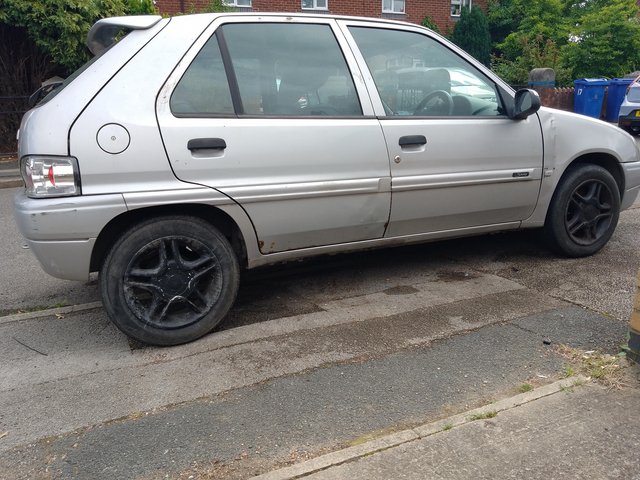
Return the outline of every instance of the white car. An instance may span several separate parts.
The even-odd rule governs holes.
[[[634,135],[640,134],[640,83],[637,77],[628,87],[619,111],[618,124],[621,128]]]
[[[15,216],[20,229],[45,271],[60,278],[86,280],[91,272],[99,272],[104,307],[115,324],[125,333],[145,343],[172,345],[194,340],[216,328],[234,303],[242,269],[310,256],[525,228],[543,228],[551,246],[565,256],[584,256],[600,251],[614,233],[620,211],[635,202],[640,186],[640,156],[633,138],[618,128],[591,118],[540,107],[538,95],[530,90],[513,91],[505,82],[455,45],[421,26],[391,21],[321,15],[228,13],[162,18],[158,16],[110,18],[98,21],[88,34],[88,44],[95,57],[24,114],[19,137],[19,157],[26,188],[15,198]],[[402,69],[425,72],[408,79]],[[462,77],[474,79],[471,86],[455,83]]]

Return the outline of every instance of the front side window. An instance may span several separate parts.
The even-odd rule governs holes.
[[[251,7],[251,0],[223,0],[224,5],[228,6],[243,7]]]
[[[451,0],[451,16],[457,17],[461,15],[461,12],[462,8],[471,8],[472,2],[472,0]]]
[[[301,0],[301,8],[307,10],[307,9],[312,10],[328,10],[328,0]]]
[[[382,9],[383,13],[398,13],[400,14],[405,13],[405,0],[382,0]]]
[[[239,90],[242,110],[239,114],[252,115],[305,116],[360,116],[362,112],[353,80],[339,45],[329,25],[311,24],[252,23],[248,24],[227,24],[222,27]]]
[[[502,115],[502,110],[495,84],[478,70],[446,47],[433,39],[420,33],[396,30],[364,27],[349,27],[351,32],[372,74],[387,116],[491,116]]]

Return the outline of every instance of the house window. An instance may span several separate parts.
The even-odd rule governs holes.
[[[462,8],[471,8],[472,0],[451,0],[451,16],[458,17],[462,14],[461,13]]]
[[[224,5],[228,6],[241,7],[251,7],[251,0],[223,0]]]
[[[405,13],[405,0],[382,0],[382,13],[392,13],[401,14]]]
[[[301,0],[301,8],[307,10],[328,10],[328,0]]]

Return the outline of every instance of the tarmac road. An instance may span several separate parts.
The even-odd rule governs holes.
[[[43,274],[29,251],[24,249],[10,217],[12,190],[0,190],[1,243],[6,247],[0,262],[0,458],[0,478],[243,478],[440,418],[516,394],[523,382],[539,385],[563,377],[565,360],[555,352],[560,343],[585,350],[601,349],[616,353],[624,342],[640,260],[640,203],[622,214],[615,237],[599,255],[584,259],[557,259],[538,244],[535,232],[512,233],[318,259],[249,272],[244,276],[238,302],[221,330],[189,345],[159,349],[133,344],[111,325],[98,303],[97,285],[60,281]],[[63,305],[84,305],[84,311],[68,308],[18,313]]]

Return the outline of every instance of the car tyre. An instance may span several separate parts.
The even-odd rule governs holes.
[[[600,250],[610,239],[617,225],[620,209],[620,196],[618,186],[612,175],[601,166],[589,164],[582,164],[568,169],[553,195],[544,227],[545,237],[550,247],[558,253],[571,257],[581,257],[591,255]]]
[[[638,128],[639,127],[619,127],[622,129],[633,136],[637,136],[640,132]]]
[[[222,321],[235,300],[239,283],[239,267],[237,258],[228,240],[215,228],[201,219],[181,216],[156,218],[137,225],[123,234],[108,253],[100,273],[100,285],[104,306],[114,324],[127,335],[143,343],[163,346],[176,345],[192,341],[210,332]]]

